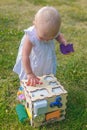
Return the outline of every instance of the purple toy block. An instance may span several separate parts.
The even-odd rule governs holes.
[[[69,52],[74,52],[73,45],[74,44],[70,44],[64,45],[65,44],[60,44],[60,49],[61,53],[66,54],[71,53]]]

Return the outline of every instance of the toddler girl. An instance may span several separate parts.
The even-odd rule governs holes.
[[[21,41],[15,66],[14,65],[13,71],[17,73],[19,76],[20,80],[24,79],[28,79],[28,83],[29,83],[33,86],[41,82],[37,76],[42,76],[46,74],[54,74],[55,76],[56,70],[56,58],[54,44],[54,40],[55,38],[58,42],[63,44],[66,45],[67,43],[63,36],[60,32],[61,18],[58,11],[55,8],[47,6],[42,8],[36,13],[35,18],[33,24],[33,26],[29,27],[29,28],[25,30],[24,29],[25,33]]]

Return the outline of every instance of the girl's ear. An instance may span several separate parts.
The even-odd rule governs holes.
[[[36,28],[36,21],[34,19],[33,24]]]
[[[35,26],[36,23],[34,19],[33,23]]]
[[[35,21],[33,21],[34,26],[35,25]]]

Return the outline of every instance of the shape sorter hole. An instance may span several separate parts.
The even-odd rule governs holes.
[[[44,96],[44,97],[48,95],[49,94],[47,90],[45,89],[41,89],[39,90],[33,91],[32,93],[32,97],[40,96]]]
[[[49,82],[49,85],[52,86],[59,85],[55,82]]]
[[[63,93],[63,90],[59,87],[55,87],[57,88],[52,88],[52,92],[56,94],[61,93]]]
[[[40,96],[44,96],[42,93]]]
[[[50,76],[46,76],[44,79],[48,81],[50,81],[54,79]]]

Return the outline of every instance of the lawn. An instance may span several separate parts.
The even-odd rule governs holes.
[[[0,130],[55,130],[87,130],[87,44],[87,0],[7,0],[0,0]],[[66,119],[60,122],[58,122],[51,124],[46,125],[41,128],[34,128],[30,126],[28,122],[23,123],[23,124],[19,122],[15,109],[15,107],[17,104],[16,95],[19,85],[19,81],[18,77],[12,70],[15,63],[16,58],[20,41],[24,33],[23,30],[28,27],[32,25],[32,22],[34,18],[34,16],[37,10],[46,5],[50,5],[56,7],[59,11],[62,17],[62,22],[61,31],[64,35],[68,42],[72,42],[74,46],[75,52],[69,55],[65,55],[61,54],[59,48],[59,44],[56,43],[56,51],[58,63],[58,66],[56,76],[57,78],[65,88],[68,92],[68,100],[66,112]]]

